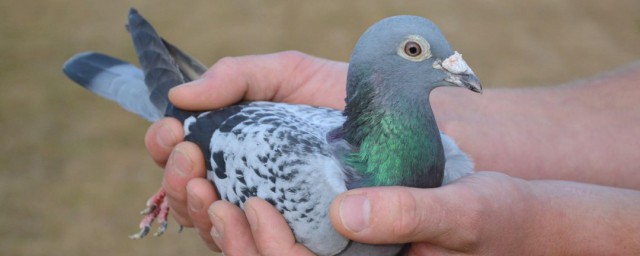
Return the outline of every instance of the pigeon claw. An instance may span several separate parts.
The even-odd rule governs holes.
[[[158,229],[153,235],[156,237],[158,237],[164,234],[167,228],[168,224],[168,222],[166,221],[160,223],[160,227]]]
[[[135,240],[141,239],[145,237],[149,232],[150,230],[150,226],[143,226],[138,233],[133,234],[129,236],[130,239]]]
[[[157,207],[157,205],[150,205],[148,206],[139,213],[142,215],[146,215],[152,213]]]

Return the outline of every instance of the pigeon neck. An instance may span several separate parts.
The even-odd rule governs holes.
[[[397,185],[417,187],[436,187],[441,185],[444,169],[444,153],[438,128],[429,102],[428,95],[415,93],[408,90],[399,90],[382,95],[372,90],[361,90],[351,97],[345,109],[346,121],[343,126],[344,139],[356,148],[353,152],[349,152],[345,157],[345,163],[350,167],[356,170],[363,179],[353,187],[366,186],[384,186]],[[360,88],[376,88],[370,86]]]

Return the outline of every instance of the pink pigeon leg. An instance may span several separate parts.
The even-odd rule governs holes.
[[[153,221],[157,219],[160,224],[158,231],[153,236],[159,236],[163,234],[166,230],[167,224],[167,217],[169,213],[170,208],[167,200],[165,200],[166,196],[165,190],[161,189],[151,197],[146,203],[147,207],[139,213],[145,215],[139,225],[140,230],[138,233],[128,236],[132,239],[140,239],[145,237],[149,232]]]

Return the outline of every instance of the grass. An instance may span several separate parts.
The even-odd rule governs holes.
[[[453,46],[462,53],[486,87],[544,86],[568,81],[617,67],[640,58],[640,32],[638,28],[640,1],[525,1],[513,2],[493,1],[471,2],[458,0],[437,2],[393,1],[374,3],[365,0],[333,3],[314,1],[194,1],[189,3],[174,1],[5,1],[0,1],[0,206],[0,255],[148,255],[207,254],[206,250],[192,229],[177,235],[174,222],[165,237],[131,241],[126,236],[136,230],[140,210],[148,196],[155,192],[161,180],[161,171],[146,155],[143,138],[148,123],[122,110],[118,106],[84,91],[63,76],[60,65],[72,54],[88,50],[100,51],[134,61],[132,46],[124,27],[127,10],[132,5],[138,8],[165,37],[208,64],[223,56],[265,53],[293,49],[328,58],[346,61],[359,34],[375,21],[394,14],[417,14],[434,20],[448,37]]]

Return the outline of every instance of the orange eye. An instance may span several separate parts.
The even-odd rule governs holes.
[[[432,54],[431,53],[430,45],[425,39],[418,35],[408,35],[402,43],[398,44],[398,47],[396,51],[398,55],[407,60],[415,62],[420,62],[425,60],[431,58]]]
[[[420,55],[422,53],[422,49],[420,45],[416,42],[412,41],[409,41],[405,43],[404,50],[405,54],[411,57],[415,57]]]

